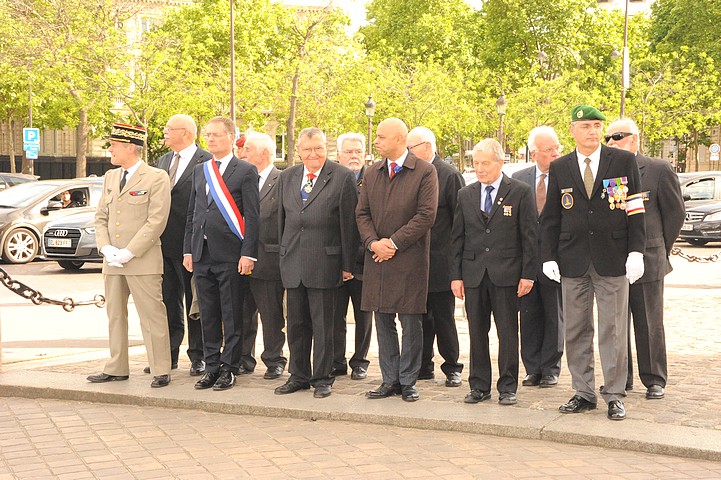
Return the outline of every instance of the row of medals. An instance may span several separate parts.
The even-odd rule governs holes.
[[[620,186],[612,188],[611,187],[603,189],[601,196],[602,199],[606,198],[606,194],[608,193],[609,208],[613,210],[617,208],[624,210],[626,209],[626,199],[628,191],[628,187],[625,185]]]

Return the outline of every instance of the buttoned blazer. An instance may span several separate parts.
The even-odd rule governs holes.
[[[203,168],[206,162],[196,165],[193,170],[192,187],[188,210],[184,243],[184,254],[191,253],[194,262],[200,261],[203,250],[203,244],[206,240],[211,263],[237,263],[241,256],[257,258],[260,216],[259,207],[258,175],[256,167],[245,161],[233,156],[229,161],[222,177],[245,222],[245,235],[242,241],[232,232],[215,201],[210,201],[206,189],[207,184]]]
[[[637,154],[636,159],[639,167],[642,191],[649,192],[648,200],[644,202],[646,211],[645,215],[646,225],[646,247],[644,255],[644,276],[637,281],[641,283],[660,280],[672,270],[668,256],[684,222],[685,210],[682,194],[678,178],[668,162]]]
[[[96,242],[99,250],[106,245],[112,245],[120,249],[127,248],[135,257],[121,267],[108,266],[106,258],[103,262],[103,274],[138,275],[162,274],[163,266],[160,236],[164,230],[168,219],[170,204],[170,187],[167,173],[142,162],[120,191],[121,168],[110,170],[105,174],[102,194],[95,214]]]
[[[356,229],[356,235],[358,242],[355,261],[352,272],[356,279],[363,281],[363,272],[365,257],[365,248],[360,240],[360,236],[357,230],[357,224],[355,221],[355,207],[354,205],[353,214],[354,221],[353,223]],[[360,190],[363,184],[366,170],[366,166],[364,165],[359,172],[356,182],[358,195],[360,195]]]
[[[203,149],[198,148],[183,172],[179,172],[179,177],[175,185],[171,185],[171,201],[169,218],[165,230],[161,236],[163,255],[174,260],[182,260],[184,239],[190,195],[192,188],[192,179],[194,166],[212,158],[212,154]],[[167,172],[169,171],[175,151],[170,151],[158,159],[157,167]]]
[[[386,313],[419,314],[426,313],[429,271],[430,230],[435,220],[438,201],[438,176],[434,167],[409,152],[400,171],[390,180],[386,159],[367,167],[356,211],[356,218],[362,242],[365,249],[364,280],[362,296],[362,310]],[[390,260],[378,263],[373,260],[372,253],[367,250],[370,243],[381,238],[390,238],[398,249]]]
[[[355,178],[351,170],[330,160],[326,160],[304,205],[300,195],[304,165],[300,164],[284,170],[279,177],[278,187],[279,199],[278,226],[280,242],[280,257],[281,279],[285,288],[298,288],[301,284],[308,288],[324,289],[339,287],[342,283],[342,271],[351,272],[357,252],[357,239],[353,213],[357,200],[357,192]]]
[[[260,229],[257,260],[252,274],[253,278],[280,281],[278,215],[279,200],[278,189],[278,182],[281,171],[273,167],[260,190]]]
[[[438,176],[438,206],[435,221],[431,230],[429,280],[429,292],[441,292],[450,290],[450,232],[452,228],[454,214],[457,202],[458,192],[464,185],[464,180],[462,176],[454,166],[443,161],[437,153],[432,163],[435,168]]]
[[[463,280],[466,288],[474,288],[479,286],[486,272],[493,284],[499,287],[512,287],[517,286],[521,278],[535,280],[538,268],[537,255],[538,242],[533,193],[530,186],[518,180],[509,178],[504,173],[490,214],[485,221],[481,207],[481,183],[477,182],[463,188],[459,191],[451,238],[451,279],[456,280]]]
[[[602,145],[599,166],[591,196],[587,196],[577,159],[576,150],[553,161],[549,170],[549,182],[541,227],[541,261],[557,261],[562,277],[580,277],[586,273],[591,261],[597,273],[603,276],[621,276],[626,274],[625,262],[630,251],[643,253],[645,245],[645,214],[627,215],[625,210],[609,208],[608,196],[603,191],[603,180],[626,177],[629,196],[641,191],[640,176],[635,156],[627,151]]]

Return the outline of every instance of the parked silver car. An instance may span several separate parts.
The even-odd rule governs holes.
[[[94,222],[95,212],[86,212],[66,216],[59,220],[49,223],[45,228],[42,241],[44,257],[49,260],[55,260],[63,268],[69,270],[78,270],[87,262],[102,262],[102,258],[97,249]]]
[[[43,229],[49,223],[70,214],[81,212],[94,212],[101,194],[103,180],[100,176],[67,180],[44,180],[25,183],[0,191],[0,243],[3,259],[8,262],[20,264],[32,261],[40,251],[40,240]],[[63,208],[61,195],[68,190],[74,200],[69,208]]]

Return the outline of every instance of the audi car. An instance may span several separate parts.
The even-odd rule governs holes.
[[[86,262],[97,263],[102,263],[102,258],[97,249],[94,222],[95,212],[87,212],[70,215],[47,225],[44,232],[42,241],[44,256],[47,260],[55,260],[63,268],[67,270],[79,270]]]
[[[717,201],[712,203],[708,203],[692,207],[687,207],[686,212],[685,221],[682,227],[679,238],[693,245],[701,246],[712,241],[721,241],[721,202]]]
[[[81,212],[94,212],[101,196],[103,179],[99,177],[86,178],[31,181],[0,191],[0,246],[3,258],[6,262],[21,264],[31,262],[41,251],[41,236],[46,224],[71,214]],[[62,194],[68,190],[72,198],[78,199],[67,208],[63,208]]]

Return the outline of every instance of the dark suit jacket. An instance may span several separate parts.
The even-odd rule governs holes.
[[[354,224],[358,238],[358,245],[356,259],[352,272],[355,278],[361,281],[363,280],[363,271],[365,256],[365,249],[360,239],[359,233],[357,231],[357,224],[355,221],[355,205],[354,207],[353,215],[354,219]],[[360,190],[363,183],[366,170],[365,164],[359,172],[356,182],[358,195],[360,195]]]
[[[278,181],[281,171],[273,167],[260,191],[260,227],[257,262],[255,263],[252,276],[259,279],[280,281],[278,222]]]
[[[259,229],[259,201],[258,176],[256,167],[234,156],[230,160],[222,176],[245,222],[245,234],[243,242],[232,232],[214,201],[209,202],[206,192],[206,181],[202,164],[196,165],[193,170],[192,189],[189,204],[184,244],[184,253],[191,253],[194,262],[200,261],[202,255],[204,239],[206,236],[211,261],[217,263],[237,263],[241,256],[257,258]]]
[[[449,233],[452,229],[453,219],[457,201],[458,192],[464,185],[464,179],[455,167],[443,161],[437,153],[432,163],[436,170],[438,177],[438,204],[436,218],[431,230],[430,251],[429,286],[429,292],[442,292],[450,290],[450,238]]]
[[[512,176],[512,178],[519,180],[531,186],[533,205],[536,205],[536,165],[516,172]],[[537,264],[538,272],[536,280],[545,285],[559,286],[558,283],[548,278],[542,271],[542,263],[539,254],[537,257]],[[540,225],[543,218],[544,212],[539,215],[537,209],[534,208],[534,217],[536,221],[538,240],[538,247],[540,251]],[[546,178],[546,185],[548,185],[548,175]]]
[[[203,149],[198,148],[186,168],[180,175],[177,182],[171,189],[171,202],[169,219],[166,228],[161,237],[163,255],[182,262],[184,238],[188,211],[188,205],[192,187],[192,179],[194,166],[212,158],[212,154]],[[160,157],[157,162],[157,167],[168,172],[175,152],[171,151]]]
[[[484,219],[481,207],[481,183],[477,182],[463,188],[459,191],[451,238],[451,249],[452,255],[451,280],[463,280],[465,288],[474,288],[479,286],[486,272],[494,285],[500,287],[516,287],[521,278],[535,280],[537,272],[537,249],[538,245],[535,213],[535,204],[532,199],[532,190],[527,184],[503,175],[488,221]]]
[[[430,230],[435,220],[438,200],[438,176],[434,167],[409,152],[401,170],[390,181],[387,160],[378,161],[367,169],[356,211],[357,222],[363,245],[367,249],[371,242],[383,238],[390,238],[398,248],[391,260],[376,263],[369,251],[365,252],[364,279],[362,298],[362,310],[386,313],[419,314],[426,313],[429,268]]]
[[[549,182],[541,227],[541,262],[557,261],[562,277],[579,277],[585,274],[591,262],[599,276],[621,276],[626,274],[625,262],[630,251],[643,253],[645,246],[645,214],[628,216],[625,211],[617,208],[611,211],[607,197],[602,198],[602,180],[620,177],[627,177],[628,196],[641,191],[640,176],[635,156],[629,152],[602,145],[599,166],[591,197],[587,195],[578,163],[576,150],[553,161],[549,170]],[[561,202],[565,192],[574,200],[569,208],[562,207]]]
[[[659,281],[672,270],[668,256],[684,222],[685,214],[685,209],[678,178],[668,162],[637,154],[636,159],[639,167],[642,191],[649,191],[649,198],[644,203],[646,211],[645,215],[646,225],[646,249],[644,255],[645,272],[639,282]]]
[[[352,272],[357,252],[357,241],[353,212],[357,199],[355,179],[351,170],[327,159],[304,206],[300,194],[304,165],[300,164],[286,169],[280,174],[278,187],[279,201],[278,223],[280,243],[280,257],[281,279],[285,288],[297,288],[302,284],[308,288],[324,289],[337,287],[342,284],[342,271]]]

